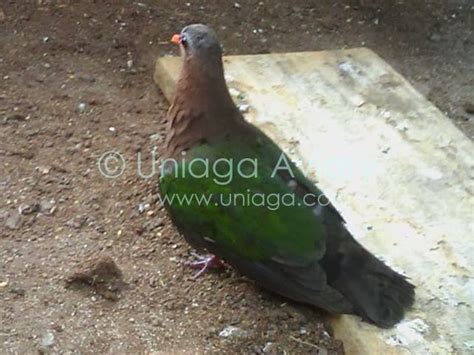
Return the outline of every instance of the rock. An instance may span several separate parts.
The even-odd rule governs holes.
[[[18,210],[19,214],[24,215],[29,215],[39,211],[40,207],[38,203],[33,203],[29,204],[23,203],[18,208]]]
[[[263,348],[262,349],[263,353],[267,354],[272,353],[276,353],[276,344],[271,342],[267,342]]]
[[[82,102],[80,102],[77,107],[76,110],[77,112],[81,114],[85,112],[87,107],[86,103]]]
[[[144,212],[150,207],[150,203],[140,203],[138,206],[138,211],[140,214]]]
[[[151,320],[151,324],[155,327],[163,327],[163,323],[159,318],[155,317],[154,316]]]
[[[386,119],[390,119],[391,117],[391,112],[389,111],[383,111],[382,116]]]
[[[79,74],[77,77],[77,79],[85,82],[92,83],[96,82],[96,78],[94,76],[86,74]],[[96,100],[91,100],[93,101],[89,102],[90,105],[94,105],[98,103],[97,102]]]
[[[157,217],[145,223],[144,222],[143,229],[149,232],[163,225],[164,224],[161,218]]]
[[[250,107],[248,104],[242,104],[238,106],[240,112],[243,113],[247,113],[249,111]]]
[[[52,346],[54,343],[55,339],[54,335],[51,331],[47,331],[42,337],[41,342],[41,346],[46,347]]]
[[[150,140],[154,142],[158,141],[162,141],[163,137],[163,135],[159,133],[155,133],[157,134],[154,134],[150,136]]]
[[[235,98],[239,98],[240,94],[241,94],[237,89],[233,88],[229,88],[229,92],[232,97]]]
[[[126,285],[124,281],[122,272],[111,257],[107,255],[93,255],[86,258],[72,275],[66,279],[66,287],[75,286],[86,286],[95,290],[97,294],[108,300],[115,301],[119,299],[119,294],[122,288]]]
[[[20,214],[16,212],[11,212],[13,213],[10,213],[5,222],[5,224],[8,229],[15,230],[19,229],[21,226],[21,218]]]
[[[229,338],[244,338],[248,336],[248,333],[244,330],[238,327],[237,327],[230,325],[224,328],[219,334],[220,337]]]
[[[44,175],[50,174],[48,173],[51,171],[51,167],[47,166],[38,166],[34,168],[36,169],[35,170],[39,172]]]
[[[15,122],[19,122],[27,120],[25,116],[18,113],[15,113],[10,115],[5,116],[4,121],[4,123]]]
[[[66,222],[66,226],[70,227],[77,230],[81,229],[85,224],[87,221],[87,217],[83,216],[79,216],[71,219]]]
[[[51,215],[55,212],[56,208],[55,201],[54,199],[49,199],[51,200],[42,200],[39,205],[39,210],[42,214],[47,215]]]

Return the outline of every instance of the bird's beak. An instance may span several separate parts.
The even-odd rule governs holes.
[[[171,39],[171,42],[177,45],[179,45],[181,42],[181,36],[178,34],[174,34]]]

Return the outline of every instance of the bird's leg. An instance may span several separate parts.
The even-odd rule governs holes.
[[[225,265],[217,256],[213,255],[209,255],[203,256],[197,255],[198,259],[197,261],[191,262],[186,262],[185,265],[190,267],[194,269],[199,269],[199,271],[192,277],[195,279],[199,278],[201,275],[210,269],[217,269],[225,267]]]

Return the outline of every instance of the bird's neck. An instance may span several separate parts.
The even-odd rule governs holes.
[[[208,104],[213,103],[221,105],[235,106],[230,96],[225,80],[223,66],[221,57],[216,58],[211,61],[196,56],[187,58],[184,61],[181,74],[177,84],[177,94],[183,95],[201,104],[204,103]]]
[[[224,77],[222,62],[216,63],[207,63],[196,58],[191,58],[184,61],[180,77],[177,83],[175,95],[168,113],[168,141],[167,148],[169,156],[173,156],[203,140],[210,141],[219,136],[233,130],[243,120],[229,93]]]

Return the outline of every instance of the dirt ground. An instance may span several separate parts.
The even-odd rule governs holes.
[[[98,158],[109,150],[119,151],[134,164],[140,151],[149,163],[150,150],[163,142],[163,124],[167,103],[152,81],[153,63],[158,55],[177,53],[168,38],[188,23],[203,22],[215,27],[227,54],[316,50],[366,46],[374,50],[403,74],[468,136],[474,139],[474,19],[474,5],[471,0],[381,1],[362,0],[330,1],[168,1],[154,0],[126,1],[1,1],[0,6],[0,306],[0,353],[120,353],[131,352],[192,353],[343,353],[343,344],[333,337],[325,315],[307,307],[295,305],[267,293],[232,271],[209,273],[197,281],[192,278],[193,272],[182,265],[193,256],[156,201],[157,180],[140,178],[129,168],[119,179],[104,179],[97,167]]]

